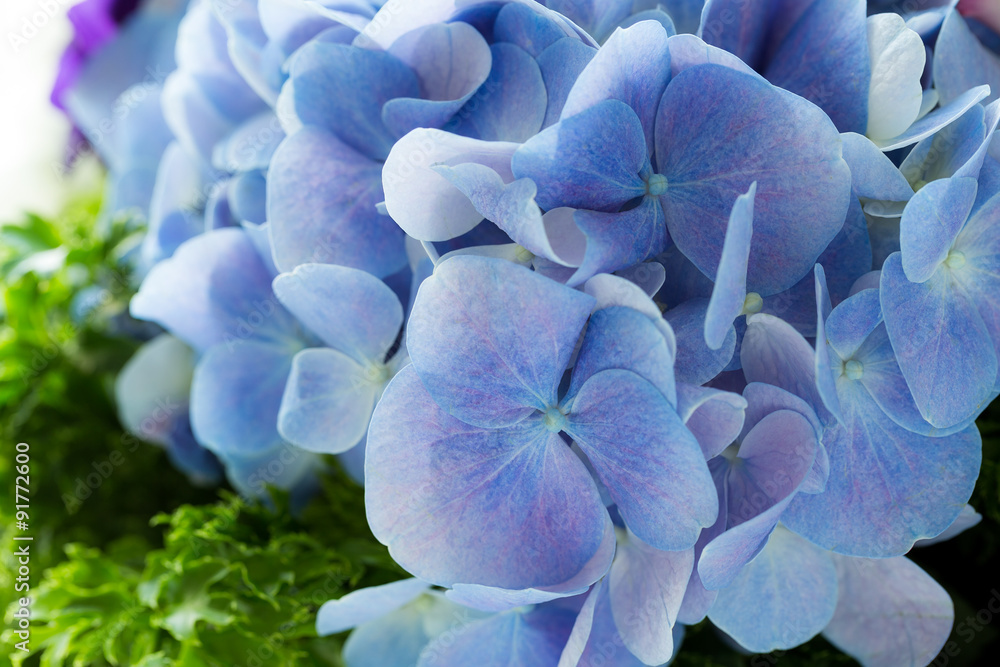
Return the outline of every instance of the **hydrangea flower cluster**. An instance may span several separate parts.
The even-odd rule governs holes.
[[[1000,107],[1000,37],[995,15],[974,2],[820,0],[193,0],[178,22],[173,71],[118,126],[112,144],[96,140],[99,126],[79,121],[110,163],[116,198],[145,210],[150,230],[133,260],[144,278],[130,311],[167,331],[135,357],[118,382],[124,420],[160,441],[195,479],[223,470],[238,489],[253,496],[272,483],[306,494],[325,454],[334,454],[365,486],[367,518],[375,536],[414,578],[351,594],[322,606],[316,623],[321,635],[353,629],[344,650],[350,667],[663,665],[677,653],[686,626],[706,619],[748,652],[789,649],[819,634],[867,666],[929,664],[947,639],[954,614],[948,594],[906,556],[910,549],[952,537],[980,520],[968,504],[982,459],[975,419],[1000,392]],[[102,78],[104,50],[85,70],[81,98],[107,99],[121,77]],[[133,19],[113,47],[148,63],[148,24]],[[171,396],[182,409],[160,410],[161,396]]]

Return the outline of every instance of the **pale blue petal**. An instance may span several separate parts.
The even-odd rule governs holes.
[[[810,271],[816,259],[843,227],[850,202],[850,170],[841,157],[841,140],[830,120],[816,107],[757,78],[717,65],[705,65],[688,69],[674,77],[663,96],[656,121],[658,170],[668,181],[667,193],[661,196],[670,235],[681,251],[707,275],[716,275],[732,203],[756,180],[758,185],[754,203],[753,240],[747,276],[747,288],[766,297],[791,287]]]
[[[826,331],[826,322],[831,310],[830,299],[822,266],[818,263],[815,268],[815,286],[817,313],[815,352],[815,366],[816,388],[824,405],[838,421],[842,421],[841,411],[838,397],[836,392],[835,371],[828,349],[828,337]]]
[[[564,37],[545,49],[537,58],[538,63],[548,95],[548,103],[543,124],[543,129],[559,121],[571,89],[581,73],[595,56],[597,50],[575,39]]]
[[[681,551],[663,551],[652,548],[633,535],[629,535],[621,545],[608,577],[612,615],[625,647],[645,664],[658,665],[667,662],[675,652],[672,632],[694,564],[694,554],[692,549]]]
[[[964,20],[955,9],[947,13],[939,31],[935,45],[933,62],[934,84],[939,93],[942,105],[950,103],[971,88],[987,83],[992,89],[987,101],[996,100],[1000,94],[1000,58],[986,49],[975,37]]]
[[[395,97],[420,97],[420,86],[416,75],[406,64],[391,54],[317,40],[313,40],[298,50],[290,61],[290,76],[291,94],[294,112],[301,124],[317,126],[335,135],[340,141],[366,157],[384,161],[397,137],[383,124],[381,112],[384,104]]]
[[[250,338],[268,340],[285,340],[290,336],[294,325],[292,318],[276,300],[270,288],[271,275],[250,239],[242,229],[228,228],[201,235],[181,245],[172,257],[157,264],[146,277],[139,291],[131,301],[130,309],[133,317],[155,321],[196,349],[202,351],[219,342]]]
[[[686,69],[703,64],[719,64],[763,80],[761,76],[735,55],[723,49],[707,44],[693,34],[680,34],[670,38],[667,42],[670,54],[671,75],[675,76]]]
[[[397,296],[385,283],[366,272],[342,266],[323,264],[302,264],[292,272],[282,274],[273,281],[274,294],[299,320],[330,347],[349,356],[360,364],[382,363],[398,336],[403,322],[403,310]]]
[[[907,558],[863,559],[834,556],[839,578],[839,598],[834,616],[823,632],[824,638],[868,667],[890,667],[901,664],[924,665],[931,663],[949,637],[954,619],[953,604],[947,592],[924,571]]]
[[[750,253],[753,227],[753,209],[757,183],[753,182],[747,193],[737,198],[729,218],[725,239],[712,294],[705,316],[705,340],[710,349],[717,350],[722,347],[732,327],[733,321],[742,314],[747,291],[746,286],[747,270]]]
[[[808,476],[813,466],[818,444],[816,432],[807,418],[792,410],[778,410],[767,415],[752,428],[742,441],[736,462],[731,463],[726,482],[727,530],[704,546],[697,569],[706,589],[721,589],[733,582],[740,572],[761,550],[785,509]]]
[[[960,423],[981,411],[993,396],[992,391],[998,368],[995,347],[973,296],[954,283],[948,267],[941,267],[925,284],[910,283],[903,274],[902,263],[898,254],[893,254],[884,264],[881,279],[881,302],[887,330],[901,370],[924,419],[939,428],[947,428]]]
[[[339,264],[367,271],[380,276],[392,275],[406,265],[403,235],[393,220],[377,212],[375,205],[384,199],[381,184],[381,167],[378,163],[365,157],[321,128],[305,127],[282,142],[272,159],[268,174],[268,211],[276,266],[283,271],[289,271],[301,264],[315,262]]]
[[[712,622],[748,650],[757,653],[766,653],[776,649],[788,649],[808,641],[825,627],[833,616],[837,601],[837,571],[830,554],[786,530],[778,529],[773,533],[761,553],[745,568],[734,583],[721,590],[708,615]]]
[[[565,33],[549,18],[524,4],[516,3],[507,3],[500,9],[493,26],[493,37],[496,42],[509,42],[516,45],[537,59],[542,52],[557,41],[565,38]],[[561,10],[550,1],[546,6],[557,11]],[[562,12],[566,16],[572,17]]]
[[[283,441],[277,430],[278,413],[295,350],[284,346],[252,340],[239,340],[211,347],[201,358],[195,370],[191,395],[191,424],[199,443],[222,457],[230,455],[253,456],[280,446]]]
[[[970,505],[966,505],[952,524],[940,534],[934,537],[917,541],[914,546],[921,547],[933,545],[950,539],[977,525],[981,522],[983,517]]]
[[[299,352],[294,358],[277,417],[277,429],[284,439],[306,450],[320,453],[335,454],[344,452],[359,444],[366,434],[371,414],[381,388],[380,378],[372,376],[372,372],[344,354],[330,348],[313,348]]]
[[[462,21],[450,24],[433,24],[407,34],[393,44],[389,52],[411,67],[419,80],[420,98],[402,96],[387,101],[382,108],[382,119],[388,129],[396,136],[401,136],[418,127],[442,127],[473,97],[490,74],[493,58],[489,45],[476,29]]]
[[[852,190],[857,197],[882,202],[904,202],[913,197],[913,189],[905,176],[873,142],[863,135],[852,132],[841,133],[843,148],[843,157],[850,167],[852,176]]]
[[[980,105],[975,105],[952,123],[933,135],[922,140],[909,152],[899,167],[899,171],[911,183],[920,185],[944,178],[951,178],[967,162],[973,157],[986,138],[986,128],[984,124],[984,108]]]
[[[383,616],[407,604],[421,595],[430,588],[430,584],[414,578],[410,578],[379,586],[361,589],[347,594],[341,598],[329,601],[323,604],[317,613],[316,623],[317,635],[324,636],[338,633]]]
[[[432,276],[422,283],[407,327],[407,348],[417,372],[432,396],[447,413],[484,428],[514,424],[535,410],[544,411],[555,405],[557,388],[595,301],[591,297],[554,282],[523,267],[502,260],[471,256],[457,256],[439,265]]]
[[[537,588],[567,582],[586,566],[601,548],[610,519],[585,466],[557,435],[546,431],[540,420],[532,419],[501,430],[484,430],[459,422],[436,406],[411,364],[399,372],[389,385],[375,411],[370,428],[366,466],[366,512],[373,532],[403,567],[430,582],[447,587],[459,582],[511,589]]]
[[[845,424],[832,427],[823,439],[830,459],[830,475],[826,490],[818,495],[798,495],[781,518],[785,525],[819,545],[846,555],[870,557],[890,557],[906,553],[916,540],[939,534],[953,522],[971,495],[981,460],[981,440],[974,426],[954,435],[931,438],[907,431],[890,419],[857,382],[839,386]]]
[[[607,486],[626,524],[637,536],[656,548],[678,550],[693,546],[701,527],[711,525],[718,511],[717,497],[699,445],[658,390],[632,372],[620,370],[607,370],[592,376],[573,399],[565,430],[588,456],[598,475]]]
[[[748,382],[763,382],[783,389],[803,399],[815,410],[823,422],[830,416],[823,405],[815,381],[815,365],[813,349],[798,332],[782,320],[766,314],[757,314],[747,318],[748,325],[741,349],[742,368]]]
[[[953,242],[969,215],[977,194],[977,182],[971,178],[945,178],[925,185],[909,202],[903,212],[900,223],[900,238],[902,267],[907,279],[915,283],[922,283],[928,280],[948,254]]]

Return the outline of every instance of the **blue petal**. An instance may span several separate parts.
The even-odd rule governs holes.
[[[286,139],[274,154],[268,173],[268,211],[276,264],[282,271],[289,271],[301,264],[315,262],[339,264],[367,271],[379,276],[392,275],[406,264],[403,235],[392,219],[378,213],[375,205],[384,199],[381,186],[380,165],[360,154],[321,128],[305,127]]]
[[[763,80],[761,76],[735,55],[723,49],[707,44],[693,34],[681,34],[670,38],[668,44],[670,55],[671,75],[675,76],[686,69],[705,64],[716,64],[725,66]]]
[[[385,356],[396,340],[403,322],[403,311],[396,294],[382,281],[365,272],[346,267],[321,264],[306,264],[298,266],[295,271],[278,276],[273,283],[274,292],[280,301],[307,327],[329,346],[363,364],[386,362]]]
[[[648,152],[652,152],[654,145],[654,128],[658,104],[670,77],[670,53],[667,47],[668,36],[663,26],[653,22],[642,22],[627,29],[615,31],[580,75],[569,94],[562,112],[562,118],[567,119],[607,100],[617,100],[629,106],[639,119]]]
[[[556,404],[558,385],[595,300],[507,261],[471,256],[458,256],[443,262],[421,286],[407,328],[407,348],[422,382],[445,412],[478,426],[493,427],[514,424],[537,409],[543,412]]]
[[[808,641],[825,627],[833,616],[837,600],[837,571],[829,554],[788,531],[779,529],[773,533],[761,553],[744,568],[740,576],[733,584],[721,590],[708,615],[711,621],[749,651],[762,654],[777,649],[788,649]]]
[[[558,667],[569,667],[593,665],[605,665],[609,667],[643,667],[644,663],[637,658],[626,648],[614,618],[609,590],[608,577],[593,587],[578,615],[569,639],[558,663]]]
[[[974,203],[977,191],[977,182],[971,178],[946,178],[929,183],[916,193],[904,209],[900,224],[900,237],[902,268],[908,280],[915,283],[922,283],[928,280],[947,256],[955,238],[967,219]]]
[[[826,318],[826,340],[841,359],[850,359],[882,321],[882,313],[877,289],[867,289],[861,291],[842,302]]]
[[[646,196],[638,207],[618,213],[609,213],[579,210],[573,216],[578,227],[587,239],[583,261],[571,280],[571,284],[576,284],[601,272],[610,272],[631,267],[663,250],[667,242],[666,225],[662,208],[655,198]]]
[[[940,534],[932,538],[923,539],[918,541],[915,546],[921,547],[928,546],[948,540],[979,524],[983,517],[970,505],[966,505],[952,524]]]
[[[595,56],[597,50],[577,40],[570,38],[562,38],[544,50],[537,58],[538,63],[548,95],[548,103],[542,128],[548,127],[558,121],[562,113],[569,94],[580,74]]]
[[[947,592],[924,571],[907,558],[873,559],[857,559],[841,556],[834,556],[839,578],[839,598],[834,616],[822,633],[827,640],[865,665],[876,666],[903,664],[921,665],[931,663],[950,635],[954,618],[953,604]]]
[[[965,421],[982,410],[991,399],[998,368],[995,347],[974,297],[955,283],[948,268],[943,266],[924,284],[911,283],[904,277],[900,256],[894,253],[884,264],[881,279],[881,303],[888,333],[902,373],[924,418],[937,428],[947,428]]]
[[[515,3],[507,3],[500,9],[493,26],[493,34],[495,42],[509,42],[516,45],[537,59],[541,53],[554,43],[565,38],[565,33],[548,17],[523,4]],[[549,1],[549,9],[560,10]]]
[[[382,123],[382,105],[395,97],[420,97],[420,85],[414,72],[396,57],[388,53],[314,40],[298,50],[290,62],[290,92],[282,92],[291,95],[295,115],[303,125],[315,125],[332,133],[342,142],[364,156],[376,160],[384,160],[397,137]]]
[[[747,270],[751,247],[751,241],[753,226],[753,207],[757,183],[754,182],[746,194],[738,197],[731,212],[713,291],[705,316],[705,340],[710,349],[717,350],[722,347],[732,327],[733,321],[742,314],[747,293],[746,284]]]
[[[718,510],[717,498],[700,447],[660,392],[647,382],[629,371],[607,370],[592,376],[572,399],[565,432],[572,437],[588,457],[616,503],[627,526],[641,539],[655,548],[678,550],[693,547],[701,527],[711,525]]]
[[[986,49],[976,38],[969,29],[965,21],[953,8],[946,16],[939,31],[934,51],[933,69],[935,87],[940,95],[942,105],[948,104],[972,88],[987,83],[992,89],[987,101],[996,100],[1000,94],[1000,58]]]
[[[835,426],[827,432],[824,442],[830,456],[830,477],[825,491],[817,495],[797,495],[781,519],[788,527],[819,545],[847,555],[882,558],[905,554],[915,541],[938,534],[950,525],[971,495],[981,460],[981,440],[974,426],[951,436],[931,438],[907,431],[890,419],[858,382],[838,385],[845,424]]]
[[[500,43],[491,45],[493,64],[488,78],[445,128],[452,132],[489,141],[500,141],[525,142],[541,129],[546,114],[547,98],[545,84],[537,62],[520,47],[507,43]]]
[[[183,244],[171,258],[157,264],[147,276],[130,305],[133,317],[155,321],[199,351],[218,343],[251,337],[264,340],[284,340],[293,334],[294,321],[275,299],[270,287],[271,276],[255,247],[243,230],[230,228],[201,235]]]
[[[396,136],[401,136],[417,127],[441,127],[451,119],[472,97],[490,74],[493,58],[489,46],[480,33],[466,23],[459,22],[450,24],[434,24],[407,34],[393,44],[389,52],[412,68],[420,83],[420,98],[398,97],[387,101],[382,108],[382,118],[387,128]]]
[[[768,0],[748,2],[744,0],[707,0],[702,15],[698,34],[706,43],[723,49],[737,56],[752,67],[758,70],[767,47],[768,29],[771,21],[770,10],[773,3]]]
[[[389,385],[375,411],[370,428],[366,466],[366,511],[374,535],[388,546],[395,560],[411,572],[437,585],[448,586],[458,582],[512,589],[537,588],[567,582],[585,567],[600,548],[610,521],[587,469],[558,436],[545,430],[540,420],[531,419],[501,430],[484,430],[462,423],[446,414],[434,403],[411,364],[399,372]]]
[[[418,597],[430,588],[430,584],[414,578],[410,578],[379,586],[361,589],[347,594],[341,598],[329,601],[323,604],[317,613],[316,624],[317,634],[321,636],[335,634],[385,615],[405,605]]]
[[[526,667],[555,666],[572,630],[575,618],[572,610],[546,604],[529,611],[516,610],[496,615],[467,626],[456,638],[455,633],[431,642],[421,655],[416,667],[451,667],[457,665],[478,665],[482,667]]]
[[[862,0],[813,0],[780,41],[780,46],[770,45],[769,63],[763,71],[766,78],[775,85],[802,96],[824,110],[841,132],[864,132],[868,124],[868,104],[871,67],[867,36],[866,3]],[[798,10],[802,3],[787,1],[774,10],[777,15]]]
[[[239,340],[212,347],[202,356],[195,371],[191,396],[191,422],[196,437],[202,445],[223,457],[230,454],[253,456],[279,447],[283,441],[277,430],[278,414],[294,351],[284,346],[252,340]]]
[[[735,330],[731,325],[722,346],[716,350],[709,349],[705,340],[705,318],[709,303],[707,299],[692,299],[666,312],[664,316],[675,332],[677,339],[678,353],[676,358],[675,375],[678,381],[694,385],[704,384],[724,370],[734,355],[737,337]]]
[[[904,202],[913,197],[913,189],[905,176],[871,140],[860,134],[848,132],[841,135],[844,159],[850,167],[852,176],[852,191],[858,198],[883,202]]]
[[[660,551],[644,543],[633,535],[629,535],[621,544],[608,578],[612,615],[625,647],[645,664],[658,665],[666,662],[674,655],[673,629],[694,564],[693,550],[675,551]]]
[[[359,443],[365,436],[372,411],[382,386],[381,379],[349,357],[335,350],[324,348],[315,348],[301,351],[294,357],[277,418],[277,428],[284,439],[308,451],[332,454],[345,452]]]
[[[655,386],[673,407],[677,402],[677,394],[673,374],[673,352],[660,332],[647,316],[630,308],[617,306],[599,310],[592,315],[576,362],[568,394],[574,396],[588,379],[599,372],[610,369],[620,369],[632,371]]]
[[[662,99],[656,125],[658,170],[668,181],[667,193],[661,197],[670,235],[681,251],[707,275],[716,275],[732,203],[756,180],[758,185],[754,206],[754,247],[751,251],[747,279],[748,289],[767,296],[791,287],[810,271],[816,259],[842,228],[850,201],[850,170],[841,157],[840,138],[831,122],[818,108],[761,80],[716,64],[690,68],[673,78]]]
[[[649,173],[649,159],[643,143],[642,128],[636,115],[627,105],[615,100],[608,100],[599,103],[543,131],[528,141],[513,154],[512,168],[515,178],[531,178],[538,186],[537,203],[546,210],[563,206],[615,213],[627,202],[645,195],[647,188],[642,176]]]

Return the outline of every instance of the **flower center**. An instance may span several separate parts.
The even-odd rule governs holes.
[[[864,367],[863,363],[855,359],[851,359],[846,362],[844,366],[844,374],[851,380],[860,380],[864,373]]]
[[[757,292],[751,292],[746,295],[743,307],[743,314],[748,315],[756,314],[761,311],[763,303],[762,298]]]
[[[957,251],[951,251],[945,260],[945,264],[952,270],[963,268],[966,263],[966,259],[964,253]]]
[[[654,174],[649,177],[646,183],[647,194],[651,196],[660,196],[666,193],[668,186],[668,182],[666,177],[660,174]]]
[[[554,433],[557,433],[564,430],[567,420],[565,414],[556,406],[548,408],[544,415],[544,424],[547,430]]]

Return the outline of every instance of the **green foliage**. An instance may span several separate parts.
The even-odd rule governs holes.
[[[140,565],[133,565],[128,543],[118,545],[118,553],[105,554],[78,544],[66,545],[67,561],[47,571],[35,594],[32,649],[41,655],[41,667],[98,667],[113,666],[203,667],[339,665],[339,639],[315,636],[315,613],[322,603],[361,586],[381,584],[404,576],[366,529],[359,530],[356,517],[363,517],[362,491],[343,475],[333,474],[308,510],[295,519],[286,496],[277,496],[271,509],[259,504],[249,505],[235,495],[224,493],[222,501],[206,506],[184,505],[171,514],[159,514],[152,523],[166,527],[165,547],[145,553]],[[14,665],[21,665],[27,656],[16,656]]]

